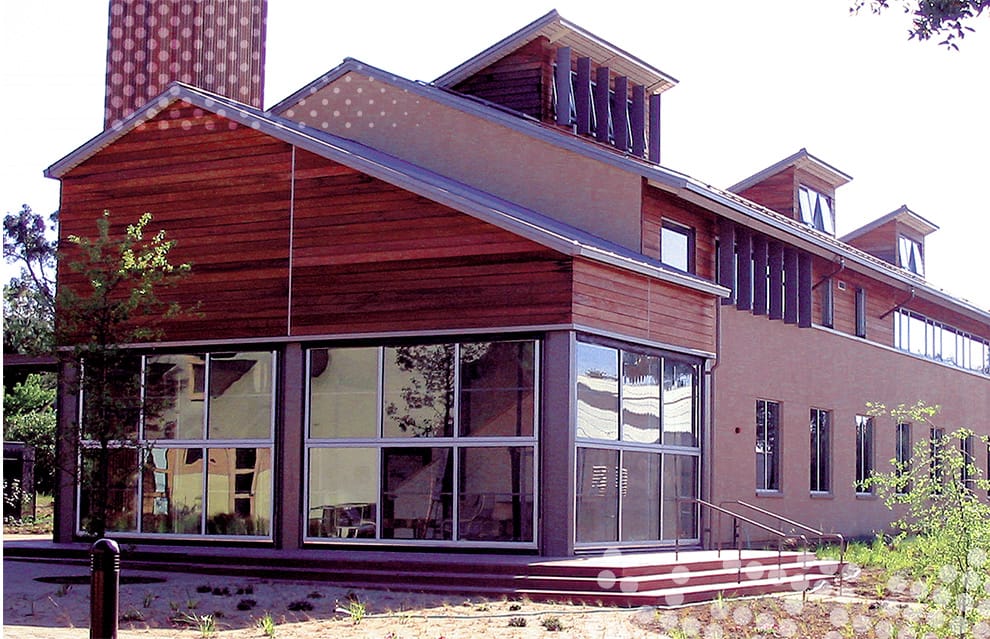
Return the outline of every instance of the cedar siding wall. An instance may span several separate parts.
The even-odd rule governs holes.
[[[643,213],[642,254],[656,260],[661,260],[660,233],[664,220],[668,220],[695,230],[695,271],[698,276],[713,282],[715,278],[715,239],[714,216],[694,205],[663,191],[643,184]]]
[[[569,259],[528,240],[303,151],[298,150],[293,271],[293,334],[308,334],[493,327],[568,322],[571,291]]]
[[[740,192],[739,195],[770,209],[792,218],[796,218],[796,190],[795,171],[794,167],[788,167],[780,172]]]
[[[168,340],[260,337],[286,332],[291,154],[290,146],[230,121],[178,103],[122,137],[69,172],[62,180],[60,231],[63,240],[69,235],[95,236],[95,219],[107,208],[115,225],[135,222],[144,211],[154,215],[149,230],[164,229],[177,244],[171,255],[173,263],[192,263],[193,271],[177,288],[163,291],[162,298],[188,305],[200,303],[199,313],[172,321],[165,331]],[[78,287],[83,282],[66,267],[60,270],[60,286]]]
[[[549,77],[553,53],[546,38],[540,38],[531,42],[460,83],[453,89],[459,92],[479,97],[539,119],[546,113],[549,119],[551,98]]]
[[[896,224],[891,223],[880,226],[848,242],[851,245],[892,264],[897,264],[897,237]]]
[[[715,311],[711,296],[605,265],[580,259],[574,259],[574,295],[573,310],[575,323],[593,328],[615,332],[634,337],[711,352],[715,351]]]

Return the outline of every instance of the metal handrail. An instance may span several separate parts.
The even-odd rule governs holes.
[[[834,539],[838,541],[840,552],[840,557],[838,570],[839,584],[839,595],[842,596],[844,563],[844,554],[846,550],[846,545],[843,534],[837,533],[830,533],[819,530],[808,525],[788,518],[750,503],[740,500],[726,500],[719,503],[720,507],[729,504],[734,504],[747,508],[774,519],[779,522],[807,531],[818,537],[820,541],[827,539]]]
[[[742,583],[742,546],[739,542],[738,530],[740,521],[758,528],[778,538],[778,572],[781,568],[783,544],[785,540],[794,539],[795,535],[788,535],[777,529],[746,517],[717,505],[698,498],[679,497],[674,500],[678,506],[682,503],[693,503],[718,513],[719,517],[719,528],[721,528],[721,515],[727,515],[733,517],[733,534],[738,555],[737,583]],[[679,561],[679,549],[681,536],[679,516],[675,516],[675,561]],[[808,541],[806,535],[800,534],[795,536],[803,540],[806,556],[808,545]],[[719,557],[721,555],[721,537],[717,540]]]

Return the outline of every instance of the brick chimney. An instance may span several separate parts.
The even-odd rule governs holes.
[[[267,0],[110,0],[105,113],[105,128],[111,128],[160,93],[173,81],[180,81],[258,108],[262,108],[263,96]]]

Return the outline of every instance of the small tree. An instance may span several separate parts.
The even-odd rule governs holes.
[[[902,463],[892,460],[893,469],[885,473],[877,473],[867,480],[867,485],[877,487],[886,504],[901,513],[894,525],[901,531],[902,539],[908,535],[916,537],[917,563],[930,578],[929,584],[932,595],[927,603],[941,614],[926,616],[923,629],[944,636],[949,633],[964,637],[981,616],[981,601],[989,597],[990,506],[986,499],[990,483],[968,454],[964,443],[978,440],[988,445],[990,439],[963,428],[947,434],[934,423],[939,408],[920,402],[912,406],[901,405],[889,410],[881,404],[870,404],[873,415],[891,415],[896,421],[927,425],[933,437],[915,442],[910,461]]]
[[[5,215],[3,223],[4,231],[3,251],[6,262],[21,265],[20,274],[3,286],[4,306],[4,352],[36,355],[53,352],[54,343],[55,282],[57,242],[52,239],[58,220],[58,212],[51,214],[47,222],[25,203],[19,212]]]
[[[82,411],[74,435],[81,462],[76,476],[80,486],[85,487],[83,529],[100,538],[109,529],[127,527],[136,506],[123,503],[143,458],[138,437],[138,425],[142,410],[154,408],[142,405],[139,359],[125,345],[162,339],[162,322],[185,311],[176,303],[163,302],[157,294],[188,271],[189,265],[173,265],[168,258],[175,242],[167,239],[163,230],[146,239],[144,233],[152,218],[147,212],[116,237],[112,234],[110,214],[107,210],[97,221],[97,236],[91,239],[70,235],[59,253],[65,267],[79,278],[76,288],[61,285],[57,300],[57,332],[60,344],[72,345],[75,360],[82,364],[75,390],[83,396]]]

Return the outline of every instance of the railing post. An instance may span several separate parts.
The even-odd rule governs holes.
[[[91,584],[90,639],[117,639],[118,633],[120,553],[119,545],[113,540],[104,538],[96,541],[91,547]]]

